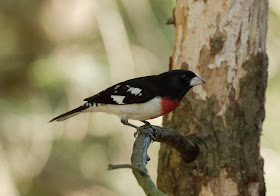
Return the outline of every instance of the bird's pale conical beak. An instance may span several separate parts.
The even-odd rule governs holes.
[[[195,77],[191,79],[190,84],[190,86],[195,86],[203,84],[205,84],[205,82],[200,76],[196,75]]]

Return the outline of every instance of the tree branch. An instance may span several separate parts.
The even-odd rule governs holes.
[[[132,169],[132,171],[138,182],[138,183],[143,189],[146,194],[146,195],[153,196],[165,196],[167,195],[163,193],[159,190],[158,190],[156,186],[151,179],[147,171],[146,166],[147,163],[150,159],[147,154],[147,151],[149,146],[151,142],[151,138],[149,134],[141,133],[139,133],[134,143],[133,152],[133,153],[131,157],[131,163],[142,171],[145,171],[145,173],[140,172],[136,169]]]
[[[151,179],[147,171],[146,166],[147,163],[150,159],[147,153],[148,148],[153,139],[155,141],[164,143],[168,144],[175,149],[181,154],[182,158],[185,162],[190,162],[194,160],[197,156],[199,152],[199,150],[196,144],[197,139],[193,137],[189,136],[185,137],[169,129],[157,126],[153,126],[148,124],[146,124],[140,127],[141,131],[137,134],[137,137],[134,143],[132,156],[131,157],[131,164],[112,165],[110,164],[108,168],[109,170],[123,168],[131,168],[133,173],[137,180],[139,185],[142,187],[146,195],[153,196],[168,196],[159,190],[158,190],[156,186]]]
[[[180,153],[183,160],[188,163],[193,161],[197,156],[199,152],[199,147],[198,149],[197,143],[201,142],[198,137],[188,136],[183,136],[176,132],[172,130],[162,127],[157,126],[153,126],[154,130],[154,141],[165,143],[169,145],[175,149]]]

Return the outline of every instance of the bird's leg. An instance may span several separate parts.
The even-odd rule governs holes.
[[[123,124],[134,128],[138,130],[134,133],[134,137],[138,137],[136,136],[140,133],[148,134],[152,139],[153,137],[153,136],[149,129],[141,127],[139,127],[130,123],[129,123],[127,118],[122,118],[121,121]],[[144,125],[146,126],[150,126],[148,127],[152,128],[152,126],[149,122],[145,121],[141,121],[146,124]]]
[[[128,122],[128,119],[126,118],[122,118],[121,121],[124,125],[132,127],[136,129],[137,130],[134,134],[135,139],[139,133],[141,128]]]
[[[127,118],[122,118],[121,121],[124,125],[132,127],[136,129],[139,129],[139,127],[130,123],[129,123]]]

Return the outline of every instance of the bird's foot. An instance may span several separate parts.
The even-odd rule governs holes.
[[[153,129],[151,129],[151,127],[146,128],[148,127],[138,127],[136,132],[134,134],[135,139],[140,133],[148,135],[151,139],[153,142],[154,137],[153,133]]]
[[[155,137],[153,133],[154,133],[155,126],[150,123],[150,122],[144,120],[140,121],[143,122],[145,125],[141,127],[145,127],[144,128],[149,130],[149,135],[153,143],[154,141],[154,139]]]
[[[153,133],[153,129],[152,125],[146,126],[148,125],[143,125],[145,126],[138,127],[136,132],[134,133],[134,137],[137,137],[140,133],[148,135],[151,139],[152,143],[153,142],[155,137]]]
[[[140,133],[141,132],[137,129],[135,133],[134,131],[134,137],[137,138],[137,137]]]
[[[154,138],[153,131],[153,125],[152,125],[147,121],[143,120],[142,122],[146,125],[144,125],[140,127],[139,127],[128,122],[128,119],[121,119],[121,122],[125,125],[135,128],[137,130],[134,134],[134,137],[136,137],[141,133],[148,135],[151,138],[152,142]]]

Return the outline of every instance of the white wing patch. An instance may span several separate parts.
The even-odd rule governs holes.
[[[92,107],[94,105],[92,103],[88,102],[84,104],[84,105],[88,107]]]
[[[111,95],[111,97],[113,100],[114,101],[118,104],[124,104],[123,99],[124,101],[125,96],[115,95]]]
[[[135,95],[141,96],[142,95],[141,90],[142,92],[142,89],[133,87],[131,87],[126,91],[129,92],[134,95],[137,96]]]
[[[114,90],[116,90],[122,85],[116,85],[114,88]]]

